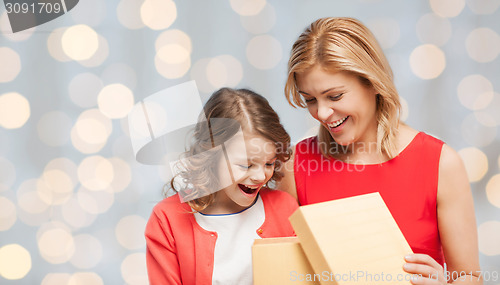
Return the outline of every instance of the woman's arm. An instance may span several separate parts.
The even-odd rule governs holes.
[[[170,226],[166,222],[159,218],[154,210],[146,226],[145,236],[146,238],[146,257],[148,276],[151,285],[160,284],[182,284],[180,273],[179,263],[176,250],[175,242],[173,239]]]
[[[283,164],[281,168],[281,172],[285,175],[284,176],[278,183],[276,189],[284,191],[288,193],[297,200],[298,200],[295,181],[294,174],[294,161],[295,147],[294,145],[293,151],[290,158],[287,162]]]
[[[439,166],[439,175],[437,200],[438,225],[446,263],[446,268],[449,273],[449,278],[441,278],[437,280],[424,278],[411,283],[415,284],[441,284],[445,281],[455,284],[482,284],[482,280],[479,280],[480,270],[478,252],[477,230],[472,196],[466,171],[462,161],[458,154],[449,146],[443,144]],[[408,272],[428,276],[435,273],[443,273],[443,268],[427,255],[414,254],[412,260],[407,259],[409,265],[404,269]],[[450,277],[459,277],[454,280]]]

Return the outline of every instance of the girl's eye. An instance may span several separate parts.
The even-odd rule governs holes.
[[[266,163],[267,168],[268,167],[271,167],[275,165],[275,161],[271,163]]]
[[[249,169],[251,166],[252,165],[237,165],[243,169]]]
[[[345,93],[341,93],[341,94],[333,96],[328,96],[329,99],[333,101],[337,101],[341,99],[344,94]]]

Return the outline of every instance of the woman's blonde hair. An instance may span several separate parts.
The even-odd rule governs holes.
[[[217,168],[213,163],[223,156],[222,151],[217,147],[230,139],[239,131],[240,127],[244,134],[249,133],[260,136],[274,143],[276,150],[275,170],[269,182],[274,183],[283,177],[280,168],[291,156],[290,137],[280,122],[279,117],[264,97],[246,89],[239,89],[223,88],[213,93],[205,105],[203,111],[200,115],[199,123],[195,126],[190,148],[183,156],[191,158],[183,166],[183,170],[178,175],[183,181],[183,186],[176,185],[175,181],[176,177],[172,178],[170,185],[172,189],[178,192],[189,193],[194,197],[200,197],[195,199],[189,199],[188,193],[188,204],[196,211],[201,211],[213,203],[217,194],[213,189],[219,189]]]
[[[377,93],[377,150],[386,154],[390,159],[396,155],[396,144],[395,140],[399,123],[400,105],[399,96],[394,84],[392,71],[386,58],[381,48],[370,30],[358,20],[351,18],[337,18],[332,17],[317,19],[302,33],[293,45],[288,65],[288,76],[285,88],[285,94],[289,103],[294,107],[299,106],[304,108],[306,105],[297,89],[296,75],[308,71],[314,66],[318,65],[330,72],[348,72],[356,76],[365,84],[374,88]],[[337,148],[334,140],[327,129],[321,125],[318,136],[320,149],[324,156],[333,157],[332,150]]]

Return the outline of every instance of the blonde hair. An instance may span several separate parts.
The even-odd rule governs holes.
[[[336,72],[344,71],[358,76],[362,83],[373,87],[377,93],[377,150],[391,158],[396,155],[396,137],[399,123],[400,103],[398,94],[394,84],[392,70],[381,48],[370,30],[358,20],[351,18],[335,18],[331,17],[316,20],[300,35],[293,45],[288,65],[288,76],[285,88],[285,94],[289,103],[294,107],[299,106],[304,108],[306,105],[297,89],[296,74],[307,72],[315,65],[319,65],[327,71]],[[333,157],[332,148],[328,147],[336,144],[326,127],[321,126],[318,136],[321,153],[327,157]]]
[[[274,143],[276,148],[276,154],[275,169],[269,182],[273,183],[280,180],[283,176],[280,168],[291,156],[290,137],[280,122],[279,117],[264,97],[246,89],[237,89],[223,88],[213,93],[205,105],[199,120],[208,123],[208,128],[203,123],[198,123],[195,128],[190,149],[183,155],[190,158],[187,165],[183,165],[185,170],[178,174],[186,184],[181,188],[174,183],[175,177],[171,179],[170,186],[175,191],[183,191],[199,198],[186,202],[196,211],[201,211],[214,202],[217,192],[213,193],[212,189],[218,189],[217,180],[218,175],[217,168],[212,165],[216,158],[222,156],[220,149],[216,147],[229,140],[241,128],[244,133],[249,133],[260,136]],[[225,120],[216,120],[220,118]]]

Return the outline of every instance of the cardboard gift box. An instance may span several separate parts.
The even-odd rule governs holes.
[[[404,256],[413,252],[382,198],[378,192],[315,204],[300,207],[289,219],[310,262],[315,272],[333,277],[321,279],[321,284],[410,284],[410,275],[403,271]]]
[[[321,284],[318,282],[311,282],[306,279],[314,274],[310,264],[306,257],[297,237],[285,237],[283,238],[274,238],[256,239],[252,247],[253,265],[253,273],[254,285],[273,285],[278,284],[282,285],[293,284],[312,284],[310,285]]]
[[[298,253],[299,244],[292,246],[282,242],[268,242],[264,239],[254,244],[253,249],[254,284],[299,284],[298,281],[303,281],[308,284],[333,284],[337,285],[360,284],[410,284],[411,275],[403,271],[404,256],[413,252],[379,193],[378,192],[348,198],[303,206],[293,213],[289,219],[296,233],[306,259]],[[302,279],[289,283],[282,282],[277,279],[269,281],[280,276],[273,275],[274,272],[298,272],[296,263],[282,262],[287,259],[300,261],[302,265],[308,260],[312,270],[304,269]],[[273,257],[274,253],[280,257]],[[267,247],[261,246],[267,243]]]

